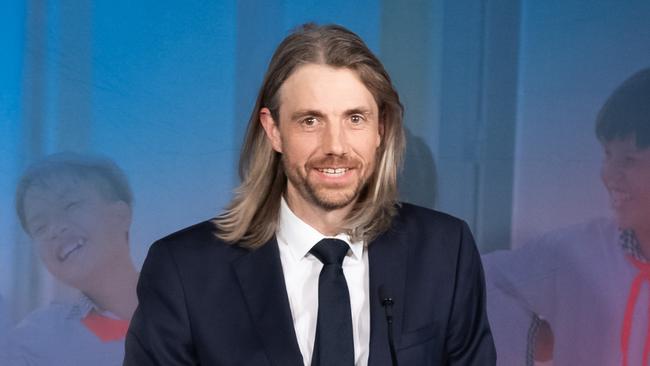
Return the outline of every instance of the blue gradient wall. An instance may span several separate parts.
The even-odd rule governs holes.
[[[133,260],[139,268],[150,244],[164,235],[217,214],[227,204],[238,182],[237,161],[241,142],[266,65],[278,42],[294,27],[307,21],[339,23],[358,33],[379,56],[393,78],[405,105],[409,144],[405,169],[401,178],[401,195],[405,200],[458,215],[469,222],[482,252],[519,247],[547,232],[595,217],[610,216],[607,198],[599,180],[601,149],[592,131],[596,113],[610,92],[633,72],[650,65],[650,4],[646,1],[536,1],[524,0],[474,1],[399,1],[395,0],[329,1],[119,1],[18,0],[0,3],[0,177],[0,329],[0,337],[36,309],[46,307],[52,300],[68,301],[76,295],[49,274],[36,255],[31,242],[18,223],[13,206],[16,183],[26,167],[43,156],[62,151],[101,154],[114,160],[127,174],[136,197],[130,238]],[[505,301],[519,312],[521,305]]]

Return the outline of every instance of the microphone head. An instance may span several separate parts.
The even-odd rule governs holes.
[[[379,297],[382,306],[391,305],[393,304],[393,300],[390,294],[390,291],[386,289],[385,285],[380,285],[378,289]]]

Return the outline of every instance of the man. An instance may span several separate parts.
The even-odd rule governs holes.
[[[479,257],[467,225],[444,214],[396,202],[397,169],[403,152],[402,107],[383,66],[356,35],[341,27],[305,25],[282,41],[272,59],[252,114],[240,161],[241,184],[230,207],[216,219],[193,226],[153,244],[148,254],[138,283],[139,304],[127,337],[125,365],[392,365],[493,365],[495,355],[484,307],[484,283]]]
[[[604,151],[601,174],[602,183],[609,195],[613,218],[597,218],[547,233],[537,240],[515,250],[492,253],[484,257],[491,303],[495,305],[488,308],[501,362],[507,357],[513,360],[502,365],[521,365],[528,356],[528,364],[583,365],[647,365],[650,359],[650,339],[648,335],[650,296],[647,285],[650,279],[650,68],[645,68],[626,79],[607,99],[597,116],[595,131]],[[529,330],[528,347],[513,347],[515,335]],[[518,305],[519,310],[503,307],[508,302]]]
[[[33,241],[36,253],[48,270],[56,279],[80,291],[79,299],[71,303],[57,301],[28,315],[8,336],[8,365],[117,365],[124,357],[124,340],[129,321],[137,305],[135,290],[138,274],[131,260],[129,246],[132,194],[124,173],[110,160],[100,157],[67,153],[62,153],[49,156],[29,167],[18,184],[16,196],[16,210],[23,228]]]

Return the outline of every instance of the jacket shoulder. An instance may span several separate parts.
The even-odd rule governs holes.
[[[161,242],[180,243],[178,242],[186,243],[219,241],[216,235],[217,233],[217,228],[212,218],[210,219],[190,226],[177,231],[164,237],[159,240]]]
[[[396,216],[393,220],[391,227],[387,233],[387,237],[396,239],[408,246],[412,252],[417,253],[423,257],[430,255],[439,255],[444,252],[452,256],[448,260],[455,260],[453,256],[460,252],[462,244],[466,242],[474,244],[474,239],[468,226],[463,220],[446,213],[402,202]]]
[[[212,218],[185,228],[168,235],[154,242],[150,248],[149,252],[164,248],[175,255],[201,255],[209,253],[220,253],[228,258],[228,254],[238,254],[247,251],[236,244],[227,243],[217,237],[218,229]]]
[[[439,211],[423,207],[408,203],[400,203],[397,216],[395,217],[393,227],[400,227],[405,226],[410,228],[420,226],[424,229],[440,228],[441,227],[462,229],[466,224],[463,220],[449,214]]]

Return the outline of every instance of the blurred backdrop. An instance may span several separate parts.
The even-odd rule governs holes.
[[[190,224],[215,216],[227,203],[236,184],[239,149],[262,76],[274,48],[291,29],[304,22],[338,23],[359,34],[386,65],[405,105],[408,134],[407,159],[401,180],[401,199],[457,215],[469,222],[482,253],[518,247],[547,231],[596,217],[610,215],[607,197],[598,177],[602,152],[593,130],[597,111],[614,88],[635,71],[650,65],[650,1],[508,0],[403,1],[399,0],[144,1],[11,0],[0,2],[0,260],[0,308],[10,328],[35,309],[71,292],[52,278],[40,262],[14,211],[16,183],[27,166],[46,155],[62,151],[99,154],[111,159],[124,170],[134,191],[133,220],[130,233],[131,254],[138,269],[152,241]]]

